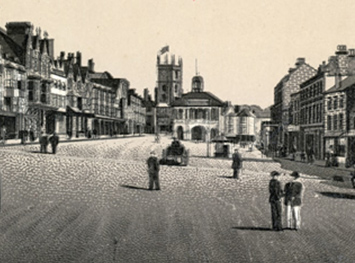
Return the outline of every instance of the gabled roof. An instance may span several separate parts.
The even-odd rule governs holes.
[[[326,94],[337,92],[343,91],[350,87],[351,86],[355,84],[355,76],[349,76],[343,80],[337,85],[335,85],[328,90],[323,93]]]
[[[188,92],[190,93],[183,94],[181,98],[176,100],[172,104],[172,106],[221,106],[219,107],[224,106],[224,103],[217,97],[213,94],[209,92]],[[208,103],[206,105],[202,105],[197,102],[200,101],[204,101]]]
[[[17,58],[18,62],[19,62],[23,64],[24,54],[24,49],[8,36],[7,35],[4,30],[0,30],[0,44],[2,47],[2,51],[3,55],[4,53],[8,54],[8,58],[5,59],[12,59],[15,61]]]
[[[236,116],[239,117],[254,117],[255,119],[255,115],[251,113],[248,109],[244,109],[242,110],[238,113],[237,114]]]

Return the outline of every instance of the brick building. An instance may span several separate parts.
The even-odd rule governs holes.
[[[349,76],[338,82],[327,91],[324,92],[324,123],[325,151],[328,152],[332,148],[334,152],[338,157],[339,161],[348,165],[355,163],[355,88],[355,76]]]
[[[286,76],[281,79],[274,89],[274,103],[271,109],[271,119],[273,124],[274,124],[271,136],[272,140],[270,142],[275,148],[281,146],[288,148],[290,147],[290,140],[288,136],[288,131],[290,123],[290,111],[291,94],[299,91],[300,87],[300,84],[312,77],[316,74],[316,70],[312,67],[306,63],[304,58],[298,58],[295,65],[295,68],[291,68]]]

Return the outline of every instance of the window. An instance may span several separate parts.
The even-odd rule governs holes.
[[[334,97],[333,108],[336,109],[338,108],[338,97]]]
[[[5,111],[12,111],[12,98],[10,97],[4,97],[4,101]]]
[[[175,93],[179,92],[178,91],[178,85],[175,85]]]
[[[332,106],[332,98],[328,98],[327,109],[330,110],[331,110]]]
[[[342,108],[344,107],[344,96],[341,96],[339,102],[339,107]]]
[[[331,116],[328,115],[327,118],[327,130],[331,130],[332,125],[331,124]]]
[[[83,98],[79,97],[77,99],[77,108],[80,110],[82,110],[82,99]]]
[[[337,130],[338,126],[337,117],[339,116],[335,115],[333,117],[333,129],[336,130]]]
[[[29,83],[28,81],[28,101],[32,101],[30,102],[34,101],[34,84],[31,80]]]
[[[341,112],[339,115],[339,130],[342,130],[343,128],[343,115]]]

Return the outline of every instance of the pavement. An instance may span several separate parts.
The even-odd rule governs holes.
[[[355,190],[346,186],[344,182],[335,182],[318,177],[311,173],[301,172],[301,180],[305,188],[301,231],[271,232],[271,218],[268,200],[268,186],[271,171],[276,170],[281,172],[280,180],[283,184],[290,180],[289,173],[294,169],[284,166],[293,164],[298,168],[297,162],[279,163],[262,156],[260,152],[240,150],[245,162],[240,180],[232,179],[231,159],[207,157],[207,145],[203,143],[182,142],[190,151],[191,157],[188,167],[162,166],[160,171],[161,191],[148,191],[146,160],[151,150],[155,150],[160,158],[162,151],[171,143],[171,138],[163,136],[160,143],[154,143],[154,136],[146,135],[141,137],[83,141],[59,144],[57,155],[39,153],[38,145],[14,145],[0,148],[0,167],[2,178],[2,203],[0,217],[0,262],[46,262],[251,262],[354,262],[353,234],[355,230]]]

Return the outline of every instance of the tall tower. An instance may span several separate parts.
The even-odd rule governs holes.
[[[169,107],[173,101],[174,102],[176,98],[180,98],[183,92],[182,85],[183,78],[182,73],[183,63],[181,57],[176,58],[175,54],[169,53],[169,46],[167,46],[162,48],[159,52],[157,56],[157,70],[158,74],[157,79],[157,104],[167,104]]]

